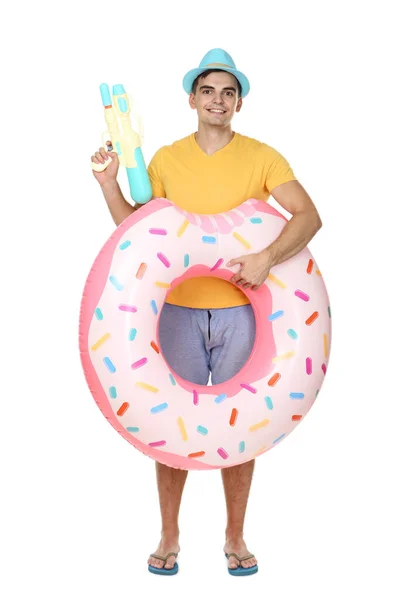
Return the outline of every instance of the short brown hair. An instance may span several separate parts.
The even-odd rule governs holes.
[[[203,79],[207,77],[211,73],[223,71],[223,69],[208,69],[199,75],[194,81],[192,87],[192,93],[195,94],[199,80],[199,79]],[[236,83],[237,81],[239,97],[241,97],[242,91],[242,87],[238,79],[235,77]]]

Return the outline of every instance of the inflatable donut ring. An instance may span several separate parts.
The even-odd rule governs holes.
[[[103,413],[116,430],[136,448],[159,462],[175,468],[198,470],[222,468],[246,462],[274,447],[296,427],[313,405],[326,373],[330,348],[331,326],[329,302],[323,279],[314,259],[307,248],[289,260],[273,268],[266,282],[258,291],[244,290],[252,305],[256,322],[256,339],[247,363],[231,380],[214,386],[200,386],[184,380],[170,368],[164,359],[158,336],[158,319],[168,292],[188,278],[208,276],[230,280],[239,267],[227,268],[225,263],[240,254],[258,252],[276,240],[287,220],[266,202],[251,199],[225,214],[203,215],[187,213],[165,199],[154,199],[127,218],[115,231],[97,256],[86,282],[81,305],[80,326],[80,354],[85,376],[93,397]]]

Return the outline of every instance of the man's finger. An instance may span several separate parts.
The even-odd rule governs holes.
[[[236,258],[229,261],[226,266],[230,267],[235,265],[238,264],[243,263],[243,261],[244,257],[242,256],[237,258]]]

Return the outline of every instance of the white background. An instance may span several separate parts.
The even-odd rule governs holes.
[[[245,2],[98,2],[75,3],[24,2],[2,11],[2,45],[1,276],[1,554],[0,596],[6,600],[31,598],[92,600],[139,598],[267,597],[276,600],[298,598],[311,600],[364,597],[398,599],[399,495],[397,490],[400,412],[398,266],[399,151],[398,34],[394,2],[249,1]],[[147,558],[159,542],[160,522],[153,462],[122,439],[103,417],[86,387],[78,352],[78,315],[83,287],[95,256],[115,228],[90,168],[90,155],[97,149],[105,126],[99,92],[100,82],[123,83],[136,100],[145,124],[144,154],[147,165],[156,149],[196,130],[196,117],[181,86],[182,77],[214,46],[226,49],[249,78],[252,88],[233,124],[235,130],[270,144],[284,155],[318,207],[324,226],[309,246],[321,267],[330,296],[334,329],[331,361],[324,387],[307,418],[288,439],[257,461],[246,521],[246,541],[261,566],[257,576],[237,580],[228,575],[223,554],[225,509],[220,472],[190,472],[182,503],[180,573],[174,578],[154,577],[147,572]],[[125,195],[129,196],[123,168],[118,176]]]

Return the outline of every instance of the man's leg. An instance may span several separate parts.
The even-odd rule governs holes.
[[[214,385],[229,380],[243,367],[247,360],[254,344],[255,336],[255,322],[253,310],[250,305],[246,306],[215,310],[211,310],[210,333],[210,344],[212,381]],[[227,508],[226,542],[224,548],[225,553],[235,552],[240,557],[250,554],[243,537],[245,516],[254,468],[255,461],[251,460],[243,464],[221,470]],[[241,563],[243,568],[248,568],[257,564],[257,560],[253,558]],[[229,563],[229,568],[237,568],[239,564],[236,558],[230,556]]]
[[[159,333],[161,350],[166,360],[175,372],[188,381],[202,385],[207,385],[209,376],[208,355],[205,349],[203,333],[208,327],[208,320],[207,311],[202,311],[165,304],[160,317]],[[164,556],[170,552],[180,552],[178,518],[182,495],[188,472],[184,470],[175,469],[156,462],[156,472],[162,523],[161,540],[155,554]],[[175,557],[170,556],[164,566],[164,561],[150,557],[147,563],[157,568],[172,568],[176,561]]]

